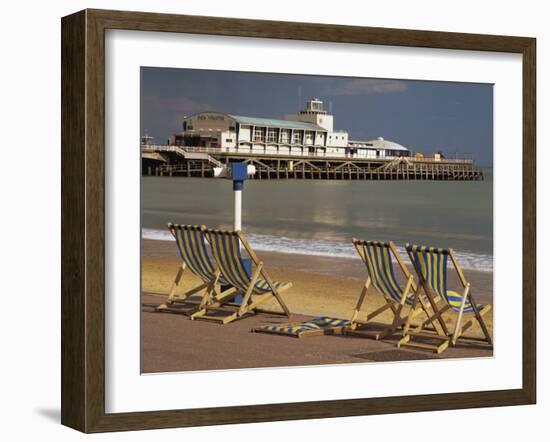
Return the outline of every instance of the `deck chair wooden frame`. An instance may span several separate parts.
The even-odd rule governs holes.
[[[270,299],[275,298],[282,310],[283,315],[290,317],[290,312],[279,293],[292,287],[292,283],[274,282],[269,276],[262,261],[258,258],[241,231],[228,231],[212,229],[206,229],[205,233],[211,246],[212,254],[216,260],[220,272],[219,276],[233,286],[238,293],[243,293],[243,298],[237,311],[224,315],[210,315],[209,311],[215,308],[215,304],[207,305],[191,315],[191,319],[208,320],[226,324],[244,316],[258,311],[258,307]],[[253,273],[249,277],[241,256],[241,247],[245,250],[255,266]],[[227,296],[222,299],[227,302]]]
[[[421,295],[421,290],[425,294],[434,312],[430,318],[414,330],[410,330],[410,322],[405,323],[404,336],[398,343],[398,347],[405,345],[432,350],[437,353],[441,353],[451,345],[455,346],[458,340],[465,341],[485,342],[492,347],[493,341],[483,317],[493,308],[491,304],[482,305],[475,302],[470,285],[456,259],[453,249],[444,249],[406,244],[406,249],[414,269],[418,276],[419,284],[416,292],[415,303]],[[423,337],[434,338],[434,334],[426,334],[424,328],[428,320],[437,323],[441,328],[442,332],[435,336],[435,340],[441,340],[440,344],[431,344],[414,342],[413,337]],[[462,293],[458,294],[447,289],[447,257],[449,257],[462,287]],[[464,333],[477,321],[485,338],[464,337]],[[442,316],[447,311],[457,313],[455,328],[451,333]],[[466,312],[475,314],[473,318],[462,324],[463,317]]]
[[[345,334],[372,338],[379,340],[391,335],[404,326],[408,317],[412,319],[424,312],[429,318],[430,314],[424,299],[421,299],[420,305],[410,310],[407,316],[402,316],[406,307],[413,304],[411,293],[415,292],[417,288],[413,277],[404,263],[393,242],[366,241],[353,238],[353,244],[367,270],[367,276],[350,321],[350,325],[343,329]],[[358,319],[369,289],[372,285],[385,301],[382,306],[367,314],[364,319]],[[371,332],[368,326],[372,324],[374,319],[389,309],[393,312],[393,320],[391,324],[378,332]],[[393,270],[392,255],[395,259],[407,282],[403,290],[397,281]]]
[[[169,223],[168,228],[174,237],[181,260],[181,263],[168,295],[164,303],[156,307],[156,311],[163,312],[175,312],[189,315],[208,306],[222,306],[226,300],[232,298],[238,294],[234,288],[221,292],[221,286],[226,282],[220,277],[220,273],[215,264],[208,254],[205,241],[205,226],[189,225],[182,225]],[[181,283],[186,270],[202,280],[202,283],[182,294],[178,294],[177,290]],[[191,305],[191,309],[176,309],[174,304],[182,304]],[[191,296],[203,292],[198,302],[188,300]]]

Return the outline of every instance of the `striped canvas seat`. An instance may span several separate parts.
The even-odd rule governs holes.
[[[211,281],[214,277],[216,267],[207,251],[205,236],[201,226],[182,225],[169,223],[168,227],[175,239],[180,257],[190,271],[204,281]],[[221,285],[228,285],[222,274],[217,281]]]
[[[398,348],[403,345],[432,350],[438,353],[445,351],[449,345],[456,345],[458,340],[483,342],[492,346],[492,338],[487,325],[483,318],[492,308],[491,304],[477,304],[473,297],[470,285],[461,269],[451,248],[447,249],[407,244],[406,249],[419,280],[419,289],[421,286],[433,312],[427,320],[412,330],[410,320],[405,324],[403,336],[397,344]],[[453,266],[463,290],[461,293],[447,289],[447,276],[448,264]],[[463,336],[465,332],[477,322],[483,334],[483,338]],[[456,321],[454,325],[454,331],[450,331],[446,321],[442,315],[447,312],[456,314]],[[417,342],[412,338],[429,338],[439,340],[441,343]],[[473,313],[473,317],[463,323],[463,313]],[[428,323],[432,324],[434,333],[429,333]],[[421,299],[420,293],[417,299]]]
[[[453,311],[459,312],[462,299],[462,295],[456,291],[446,290],[446,299],[450,306]],[[464,308],[463,313],[469,313],[473,312],[473,308],[469,300],[467,298]],[[486,305],[484,304],[477,304],[477,309],[480,310]]]
[[[363,260],[372,284],[379,292],[388,298],[398,303],[401,301],[402,294],[402,290],[395,276],[390,250],[389,243],[374,241],[362,241],[357,243],[358,252],[365,258]],[[405,300],[406,305],[412,305],[414,297],[414,293],[409,293]]]
[[[222,276],[231,285],[243,291],[247,290],[251,282],[251,276],[248,272],[242,257],[239,236],[232,234],[232,232],[220,231],[208,231],[208,238],[211,245],[212,253],[220,269]],[[265,279],[259,279],[254,283],[253,294],[261,294],[271,292],[269,285]],[[283,288],[289,283],[278,281],[273,281],[273,284],[277,290]]]
[[[413,259],[416,267],[421,273],[428,287],[436,294],[446,301],[451,309],[458,313],[462,302],[462,296],[460,293],[447,289],[447,274],[449,251],[446,249],[412,245],[407,245],[407,251]],[[473,307],[467,298],[463,312],[466,313],[473,312]],[[483,308],[485,304],[477,304],[478,311]]]
[[[156,311],[166,311],[177,312],[192,315],[206,306],[220,306],[224,304],[223,300],[232,297],[236,291],[232,286],[220,293],[220,288],[227,286],[227,282],[220,274],[214,262],[208,254],[204,226],[182,225],[169,223],[168,228],[175,239],[179,255],[182,261],[167,298],[164,303],[156,307]],[[181,294],[176,293],[178,288],[181,284],[184,274],[187,270],[200,279],[201,283]],[[182,303],[186,305],[184,309],[180,308]],[[194,299],[189,298],[196,294]]]
[[[211,229],[205,229],[204,233],[207,238],[221,278],[237,293],[242,294],[242,299],[239,303],[239,309],[226,315],[213,315],[208,312],[212,309],[207,306],[192,315],[192,319],[215,321],[226,324],[257,311],[260,305],[274,298],[280,307],[284,315],[288,317],[290,313],[279,292],[292,287],[291,283],[279,281],[273,281],[269,276],[263,264],[258,258],[240,231],[227,231]],[[241,247],[246,251],[255,267],[254,271],[250,273],[249,263],[244,260],[241,254]]]
[[[314,319],[300,323],[284,324],[268,325],[257,327],[252,331],[259,332],[263,332],[289,335],[298,337],[306,335],[324,334],[325,331],[332,330],[349,325],[351,321],[334,318],[326,317],[316,317]]]
[[[411,309],[417,299],[414,279],[405,265],[393,243],[376,241],[360,240],[354,238],[353,243],[366,269],[367,276],[351,318],[350,325],[344,329],[344,333],[357,336],[372,338],[379,340],[398,331],[407,319],[401,315]],[[385,302],[382,306],[366,312],[361,311],[371,287],[383,297]],[[373,320],[386,312],[393,314],[392,324],[387,324],[382,330],[371,327]],[[405,281],[405,286],[401,287],[394,270],[394,260]],[[416,315],[425,311],[424,301],[420,298],[421,304],[419,308],[414,308],[411,314]],[[379,301],[373,299],[373,303]]]
[[[258,293],[266,293],[271,291],[271,289],[267,281],[263,279],[259,279],[255,284],[255,292]],[[277,281],[273,281],[273,285],[274,285],[276,289],[282,289],[288,284],[287,282]]]

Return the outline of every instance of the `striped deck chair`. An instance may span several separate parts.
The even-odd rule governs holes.
[[[168,227],[175,239],[182,262],[165,303],[155,308],[159,311],[176,311],[191,314],[198,310],[203,309],[206,305],[213,306],[220,306],[237,291],[233,288],[222,293],[218,287],[228,285],[207,252],[206,238],[204,232],[205,226],[182,225],[169,223]],[[184,273],[187,269],[203,282],[182,295],[176,295],[177,289],[182,280]],[[169,309],[175,303],[189,303],[188,297],[203,292],[202,296],[196,307],[189,310]]]
[[[343,330],[345,334],[369,337],[379,340],[393,333],[404,325],[406,318],[401,316],[406,306],[412,306],[416,287],[412,276],[400,256],[392,242],[365,241],[353,238],[353,243],[367,270],[367,277],[350,321],[350,325]],[[359,319],[360,312],[371,284],[378,293],[384,297],[385,302],[382,306],[368,314],[365,319]],[[389,326],[378,332],[369,332],[367,325],[372,324],[372,320],[390,308],[393,314],[393,321]],[[407,282],[403,289],[396,277],[392,260],[392,256],[394,257]],[[419,307],[409,313],[411,318],[416,316],[423,311],[427,312],[426,305],[423,299]]]
[[[217,321],[226,324],[249,313],[254,313],[258,306],[274,297],[282,309],[285,316],[290,316],[290,312],[280,295],[281,292],[291,287],[292,283],[272,281],[263,264],[258,258],[243,235],[240,231],[227,231],[207,229],[205,231],[214,257],[221,272],[221,277],[240,292],[244,293],[240,308],[236,311],[224,316],[215,316],[208,314],[209,305],[190,316],[193,319],[201,319]],[[256,268],[250,275],[241,255],[241,247],[247,252]]]
[[[252,329],[253,332],[258,332],[279,334],[301,338],[305,336],[310,336],[323,335],[329,333],[333,334],[341,331],[350,324],[350,321],[335,318],[325,317],[317,317],[308,321],[292,323],[265,325]]]
[[[483,316],[491,310],[491,304],[483,305],[475,302],[469,284],[456,259],[452,249],[444,249],[407,244],[406,249],[419,279],[419,293],[421,287],[430,303],[434,313],[430,320],[435,321],[439,324],[443,332],[435,338],[442,340],[441,344],[434,345],[411,341],[416,336],[434,337],[432,334],[425,334],[423,328],[426,322],[411,332],[409,323],[405,324],[404,337],[399,341],[398,346],[409,345],[414,347],[431,349],[438,353],[442,352],[450,345],[455,345],[458,339],[469,341],[478,341],[484,342],[492,346],[492,340]],[[447,266],[449,257],[463,289],[461,294],[447,289]],[[473,325],[477,321],[485,338],[467,338],[462,334]],[[456,323],[452,334],[449,330],[441,315],[447,311],[456,315]],[[473,313],[474,317],[462,326],[462,321],[464,313]]]

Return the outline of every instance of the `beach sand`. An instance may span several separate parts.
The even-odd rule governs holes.
[[[397,350],[391,337],[386,343],[354,337],[319,336],[298,339],[250,332],[252,327],[263,324],[289,322],[286,317],[264,313],[223,326],[211,322],[191,321],[183,315],[154,313],[153,307],[161,303],[169,291],[180,263],[175,243],[168,241],[142,240],[142,372],[155,372],[300,365],[387,360],[492,356],[492,350],[476,345],[461,344],[438,355],[424,351]],[[366,278],[366,272],[360,259],[297,255],[258,251],[259,255],[273,280],[292,281],[293,287],[281,294],[292,313],[291,321],[300,321],[312,316],[323,315],[345,319],[350,318]],[[464,270],[477,302],[492,302],[492,272]],[[370,288],[363,309],[368,313],[384,303],[383,297]],[[179,293],[196,286],[201,282],[190,273],[186,272]],[[458,282],[453,272],[449,272],[449,289],[458,289]],[[481,337],[481,332],[477,324],[467,332],[468,336]],[[391,312],[378,316],[376,322],[391,322]],[[279,311],[275,302],[262,304],[262,309]],[[492,316],[490,312],[485,318],[492,333]],[[445,315],[445,321],[452,327],[454,315]]]

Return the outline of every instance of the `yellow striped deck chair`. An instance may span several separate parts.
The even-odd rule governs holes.
[[[237,291],[233,288],[221,293],[219,287],[228,284],[217,269],[215,263],[208,254],[204,226],[182,225],[169,223],[168,228],[175,239],[178,251],[182,261],[165,303],[157,307],[156,311],[165,311],[182,312],[186,314],[191,314],[207,305],[218,306],[222,304]],[[180,295],[175,294],[182,280],[185,270],[188,270],[202,281],[199,285]],[[175,303],[189,303],[188,297],[203,292],[200,301],[190,310],[169,309]]]
[[[416,287],[412,276],[400,256],[392,242],[385,242],[358,240],[354,238],[353,244],[366,268],[367,277],[352,316],[349,326],[344,329],[345,334],[369,337],[379,340],[393,333],[404,325],[406,318],[402,314],[406,308],[412,306]],[[384,298],[385,304],[368,314],[363,319],[359,319],[362,307],[367,295],[368,289],[372,286]],[[393,316],[392,323],[378,332],[369,330],[368,324],[372,324],[372,320],[391,308]],[[394,257],[400,271],[405,276],[406,286],[402,288],[395,275],[392,257]],[[426,304],[422,304],[410,314],[413,318],[424,310]]]
[[[286,335],[300,338],[306,336],[311,336],[322,335],[330,333],[334,334],[342,330],[351,323],[349,320],[345,320],[327,317],[317,317],[310,320],[302,322],[280,324],[262,325],[251,330],[254,332],[260,332]]]
[[[406,249],[419,279],[419,293],[421,288],[427,297],[434,312],[430,319],[440,325],[442,331],[435,337],[443,342],[433,345],[412,341],[415,336],[434,337],[434,335],[424,333],[423,327],[426,322],[411,332],[409,323],[405,324],[404,336],[397,345],[409,345],[414,347],[431,349],[438,353],[442,352],[450,345],[455,345],[458,339],[466,341],[479,341],[484,342],[492,346],[492,338],[483,317],[492,308],[491,304],[484,305],[475,303],[470,286],[455,257],[453,250],[407,244]],[[449,258],[456,272],[462,288],[462,293],[455,292],[447,289],[447,273]],[[484,338],[472,338],[463,336],[464,332],[468,330],[473,324],[477,321],[483,333]],[[445,312],[454,313],[456,317],[456,323],[451,334],[442,316]],[[463,314],[472,313],[474,317],[462,325]]]
[[[249,313],[254,313],[257,307],[274,297],[287,317],[291,314],[279,293],[290,288],[292,284],[288,282],[274,281],[270,278],[263,264],[258,258],[243,235],[240,231],[226,231],[209,229],[205,231],[212,250],[212,254],[216,261],[222,278],[239,292],[244,294],[238,311],[222,316],[208,314],[209,305],[190,316],[194,319],[201,319],[217,321],[223,324],[228,323]],[[246,251],[255,266],[255,270],[250,275],[241,255],[241,247]]]

